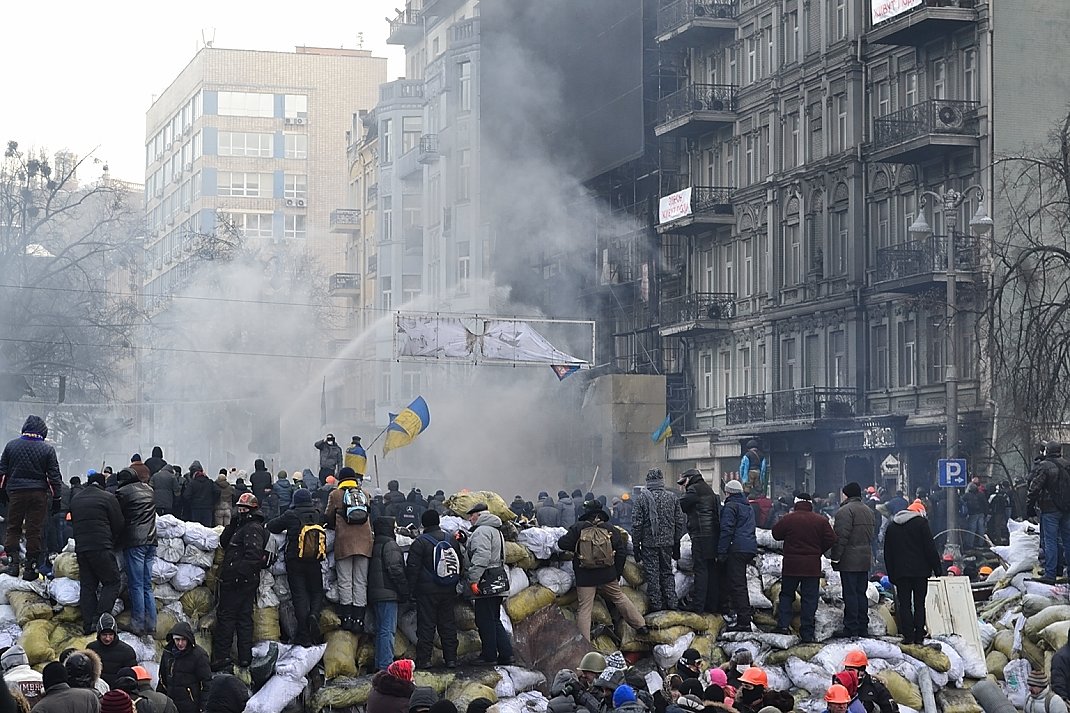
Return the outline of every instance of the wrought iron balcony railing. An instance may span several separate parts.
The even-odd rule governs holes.
[[[726,398],[726,422],[729,426],[774,421],[815,421],[823,419],[838,419],[855,417],[858,412],[858,392],[853,388],[817,387],[806,387],[798,389],[777,391],[745,396],[730,397]]]
[[[662,325],[701,321],[720,321],[733,319],[736,315],[735,293],[718,293],[696,292],[665,300],[661,304]]]
[[[658,123],[664,123],[685,115],[697,112],[711,112],[720,113],[736,111],[738,86],[730,84],[691,84],[659,100],[658,107]]]
[[[978,124],[977,111],[981,102],[940,99],[931,99],[905,108],[888,115],[875,119],[872,149],[879,150],[902,144],[917,138],[933,134],[974,135],[978,133]]]
[[[354,273],[335,273],[330,276],[329,289],[329,293],[334,294],[339,294],[354,293],[359,291],[361,282],[361,278],[360,274]]]
[[[738,9],[736,0],[678,0],[659,9],[657,20],[657,31],[659,35],[672,31],[690,22],[701,19],[731,19],[736,17]]]
[[[947,271],[947,250],[949,237],[932,235],[883,248],[877,249],[876,279],[880,282],[897,280]],[[978,270],[980,263],[980,242],[977,237],[963,234],[954,235],[955,271],[972,272]]]

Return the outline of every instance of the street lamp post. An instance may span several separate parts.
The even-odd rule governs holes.
[[[958,431],[957,295],[956,252],[955,230],[957,226],[958,210],[972,192],[978,195],[978,207],[970,222],[970,227],[983,235],[991,229],[993,220],[988,216],[984,202],[984,189],[979,185],[970,185],[961,192],[951,188],[939,193],[928,190],[922,191],[920,206],[917,217],[909,229],[910,233],[917,235],[930,235],[932,231],[925,218],[924,210],[929,198],[934,200],[934,209],[943,212],[948,234],[945,238],[946,259],[946,354],[945,363],[946,459],[954,459],[957,453]],[[945,551],[958,560],[961,553],[958,525],[958,493],[956,488],[948,488],[947,507],[947,535]]]

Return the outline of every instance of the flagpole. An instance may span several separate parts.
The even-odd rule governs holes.
[[[366,450],[369,450],[379,439],[382,435],[386,433],[390,426],[394,422],[391,419],[391,424],[384,428],[367,446]]]
[[[376,482],[376,487],[378,488],[382,487],[380,485],[379,471],[378,467],[377,456],[373,455],[373,463],[375,472]]]

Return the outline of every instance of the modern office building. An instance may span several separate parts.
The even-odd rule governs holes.
[[[212,236],[221,220],[240,230],[246,242],[302,244],[328,274],[344,269],[345,243],[342,235],[331,230],[331,212],[346,203],[346,186],[338,179],[347,172],[345,136],[353,110],[370,109],[386,76],[386,61],[365,50],[298,47],[293,53],[204,47],[151,105],[146,118],[146,169],[145,192],[149,241],[148,271],[144,278],[144,291],[149,308],[160,309],[177,286],[184,283],[194,268],[190,257],[203,248],[204,236]]]

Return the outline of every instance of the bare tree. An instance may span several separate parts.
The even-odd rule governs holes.
[[[1070,419],[1070,402],[1066,390],[1070,382],[1070,113],[1044,146],[1035,152],[1003,159],[996,164],[997,195],[1001,198],[1005,239],[992,245],[993,273],[992,293],[980,326],[987,334],[987,351],[994,394],[999,406],[999,437],[994,449],[997,454],[1018,454],[1020,462],[1001,460],[1008,475],[1020,474],[1035,452],[1037,441],[1062,436]]]
[[[107,399],[116,384],[119,353],[115,348],[125,346],[131,329],[139,321],[137,304],[124,285],[108,285],[108,277],[137,258],[142,213],[128,188],[106,178],[90,186],[78,186],[76,175],[88,159],[62,161],[54,167],[42,152],[25,151],[13,140],[7,144],[0,166],[0,372],[4,377],[2,399],[58,400],[61,382],[66,387],[68,399],[99,401]]]

